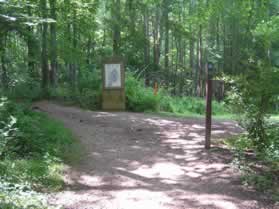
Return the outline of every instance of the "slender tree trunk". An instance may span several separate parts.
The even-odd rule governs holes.
[[[158,69],[159,69],[160,53],[160,39],[159,35],[160,29],[160,8],[157,7],[156,10],[156,12],[153,23],[153,41],[154,43],[153,50],[154,56],[153,54],[155,68]]]
[[[165,60],[164,67],[166,72],[166,76],[169,77],[169,0],[164,0],[163,7],[164,5],[164,16],[165,32]],[[167,85],[168,87],[168,84]]]
[[[71,78],[72,88],[75,92],[76,88],[77,78],[77,56],[76,58],[77,54],[77,16],[76,11],[74,8],[73,21],[73,38],[72,43],[73,49],[72,53],[71,70]]]
[[[45,94],[47,93],[49,80],[48,66],[48,60],[47,43],[47,39],[48,25],[45,21],[42,26],[42,44],[41,57],[41,61],[42,79],[42,88]],[[46,0],[40,0],[41,6],[42,17],[45,19],[47,18],[47,4]]]
[[[150,86],[149,85],[148,70],[150,63],[150,45],[149,28],[149,15],[148,8],[147,6],[144,10],[144,31],[145,37],[144,52],[144,56],[145,70],[145,82],[146,86]]]
[[[86,62],[89,67],[91,64],[91,54],[92,48],[91,50],[92,44],[92,39],[90,35],[87,42],[87,55]]]
[[[27,28],[28,32],[27,37],[27,42],[28,60],[28,70],[29,74],[32,79],[37,79],[38,77],[38,73],[35,69],[36,61],[36,46],[35,41],[33,35],[33,30],[32,26],[28,26]],[[31,8],[29,5],[27,8],[28,17],[29,15],[31,18],[32,14]]]
[[[103,30],[103,34],[102,47],[105,47],[106,45],[106,30],[105,27]]]
[[[227,61],[226,63],[227,59],[227,44],[226,37],[227,33],[226,29],[226,25],[224,23],[223,30],[223,60],[222,67],[224,72],[226,72],[227,68]]]
[[[195,67],[195,44],[194,33],[192,23],[189,23],[190,31],[189,49],[189,62],[192,75],[193,85],[192,93],[194,97],[195,96],[197,95],[197,71]],[[193,0],[190,0],[189,9],[189,16],[191,16],[193,15],[194,5]]]
[[[136,29],[135,31],[136,26],[135,28],[136,18],[136,12],[134,2],[135,4],[134,0],[127,0],[126,2],[127,6],[126,6],[129,16],[129,23],[130,21],[129,26],[130,37],[133,41],[135,38],[134,36],[135,34]]]
[[[66,70],[67,74],[67,77],[68,83],[71,87],[72,84],[71,77],[71,59],[72,61],[71,54],[72,50],[71,49],[70,44],[66,44],[65,47],[66,52],[64,55],[64,66]],[[63,17],[65,20],[65,26],[64,31],[63,31],[65,35],[65,39],[67,43],[71,43],[71,35],[72,37],[71,30],[71,21],[69,17],[70,14],[64,14]],[[66,11],[71,11],[70,2],[70,0],[64,0],[64,8],[62,8]]]
[[[50,49],[50,59],[51,63],[50,76],[50,83],[52,87],[55,87],[57,84],[57,42],[56,27],[57,23],[55,22],[56,23],[51,23],[50,28],[50,40],[51,44]],[[55,20],[55,21],[57,20],[56,13],[56,0],[49,0],[50,6],[50,8],[51,18]]]
[[[8,87],[8,78],[6,64],[5,56],[6,42],[6,36],[1,36],[0,43],[2,47],[1,46],[0,53],[0,63],[1,61],[0,69],[2,69],[2,72],[0,71],[2,85],[4,89],[7,89]]]
[[[114,22],[113,35],[113,54],[116,55],[120,55],[120,44],[121,34],[120,27],[121,11],[121,4],[120,0],[114,0],[114,4],[112,8],[112,17]]]
[[[216,48],[219,55],[221,49],[220,42],[220,33],[219,35],[220,31],[220,27],[219,29],[220,25],[220,17],[217,18],[216,27]],[[217,71],[218,73],[221,69],[221,65],[220,60],[218,60],[216,68],[217,68]]]
[[[179,58],[180,54],[179,49],[179,44],[180,40],[179,39],[181,38],[177,37],[174,37],[175,40],[174,41],[176,44],[176,55],[175,64],[176,62],[175,67],[175,72],[173,80],[174,86],[173,85],[174,90],[174,94],[176,97],[177,93],[177,81],[178,75],[177,77],[178,72],[179,62]]]
[[[197,96],[201,97],[202,95],[202,89],[203,81],[202,76],[203,76],[202,72],[203,70],[202,51],[203,47],[202,38],[202,27],[200,24],[199,29],[199,40],[197,46],[197,58],[198,74],[198,78],[197,76],[198,80],[197,91]]]

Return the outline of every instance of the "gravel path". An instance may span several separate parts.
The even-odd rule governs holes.
[[[84,154],[81,161],[78,165],[69,165],[65,175],[67,186],[64,191],[51,195],[50,202],[54,204],[62,204],[67,209],[206,209],[276,209],[264,197],[254,191],[243,188],[240,183],[238,173],[230,167],[231,155],[228,151],[219,148],[208,152],[203,149],[204,135],[204,122],[200,119],[182,119],[152,116],[147,114],[127,113],[92,112],[70,107],[65,107],[47,102],[42,102],[37,104],[40,109],[55,118],[63,122],[67,128],[70,128],[84,146]],[[213,123],[213,139],[239,133],[240,129],[235,123],[227,121]]]

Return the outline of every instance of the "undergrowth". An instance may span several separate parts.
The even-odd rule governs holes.
[[[157,95],[155,96],[152,88],[148,87],[148,88],[144,86],[144,81],[135,79],[133,76],[128,74],[126,81],[126,89],[127,105],[127,109],[131,111],[142,112],[160,112],[173,113],[179,115],[205,115],[205,99],[201,98],[193,97],[188,97],[184,96],[182,97],[174,96],[170,96],[167,92],[163,90],[159,91]],[[220,103],[213,100],[213,115],[223,115],[228,114],[228,110],[226,108],[224,103]]]
[[[31,111],[30,104],[18,104],[5,98],[1,98],[0,105],[0,209],[23,209],[27,208],[42,209],[47,208],[44,192],[55,191],[62,189],[63,185],[62,174],[64,162],[69,161],[77,160],[79,155],[79,146],[68,130],[64,128],[62,124],[47,117],[45,114]],[[74,155],[67,154],[71,153]]]
[[[270,124],[266,129],[268,142],[266,143],[268,144],[264,149],[258,150],[254,145],[253,140],[249,138],[247,134],[227,139],[225,143],[233,150],[235,154],[234,165],[238,167],[242,173],[242,180],[245,185],[253,187],[259,191],[264,192],[270,195],[274,200],[279,202],[279,150],[279,129],[278,124]]]
[[[135,78],[131,73],[127,73],[126,76],[125,90],[126,94],[126,110],[134,112],[141,112],[172,113],[176,115],[191,116],[195,116],[204,115],[205,111],[205,99],[201,98],[182,96],[184,97],[172,96],[164,90],[160,90],[156,96],[154,94],[153,88],[145,86],[143,80]],[[96,73],[88,73],[78,80],[76,88],[73,88],[67,84],[60,84],[58,88],[49,89],[47,96],[48,98],[62,103],[66,105],[75,105],[85,109],[96,110],[100,110],[102,107],[102,89],[101,76]],[[36,82],[24,82],[18,84],[14,87],[4,92],[8,97],[18,101],[26,100],[33,101],[39,100],[43,98],[40,88]],[[224,102],[218,103],[220,102],[213,101],[213,115],[219,116],[224,115],[228,115],[229,113]]]

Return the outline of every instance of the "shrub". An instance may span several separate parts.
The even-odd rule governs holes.
[[[278,164],[278,171],[279,169],[279,129],[278,124],[272,124],[268,126],[266,132],[267,133],[268,145],[261,156],[267,161],[273,163]]]
[[[42,194],[34,191],[41,191],[58,190],[62,188],[63,184],[62,176],[63,166],[62,161],[71,160],[76,158],[75,156],[79,154],[79,146],[74,141],[71,133],[64,128],[63,125],[50,119],[45,114],[32,112],[28,104],[21,105],[3,98],[0,100],[0,208],[15,209],[23,209],[28,208],[43,209],[47,207]],[[72,152],[71,156],[66,154]]]
[[[23,101],[24,100],[33,101],[41,99],[43,94],[42,95],[42,91],[40,83],[31,79],[27,79],[23,81],[19,81],[14,85],[13,85],[8,89],[4,92],[5,95],[10,98],[10,99]]]
[[[2,144],[1,148],[2,152],[0,156],[3,158],[14,155],[22,157],[39,156],[43,156],[47,153],[52,155],[61,157],[62,149],[68,144],[72,144],[72,137],[70,133],[66,131],[60,131],[65,129],[60,123],[48,119],[46,115],[39,113],[33,112],[29,110],[28,105],[21,105],[11,102],[6,101],[1,103],[0,108],[1,121],[0,134]],[[3,147],[3,142],[5,143],[5,147]]]
[[[205,99],[200,98],[188,97],[172,97],[165,94],[165,95],[161,97],[160,108],[161,111],[167,112],[185,114],[190,113],[201,114],[199,115],[205,114]],[[215,101],[213,101],[213,115],[219,115],[228,113],[228,112],[225,107],[224,103],[219,103]]]
[[[131,111],[139,112],[150,111],[157,111],[159,110],[160,100],[160,95],[155,96],[153,92],[152,88],[146,88],[144,87],[144,83],[142,80],[138,80],[132,76],[128,74],[127,78],[126,79],[126,87],[127,109]]]
[[[254,46],[256,50],[248,52],[247,56],[249,56],[250,61],[246,65],[245,73],[235,76],[232,80],[233,87],[229,97],[235,112],[241,115],[241,119],[242,124],[247,131],[250,139],[253,140],[254,145],[259,152],[265,149],[269,146],[269,142],[267,134],[267,115],[272,112],[278,101],[279,91],[279,87],[278,83],[279,77],[279,68],[271,64],[269,51],[274,41],[274,44],[278,39],[278,33],[279,17],[273,17],[268,21],[264,21],[258,24],[252,32],[254,40]],[[255,53],[255,51],[259,52],[263,53]]]
[[[56,89],[52,89],[50,93],[50,98],[67,104],[73,105],[77,105],[83,108],[85,108],[93,110],[97,110],[101,108],[101,81],[100,77],[101,76],[96,73],[92,73],[88,72],[80,78],[79,79],[77,86],[77,88],[74,92],[73,89],[68,85],[62,85]]]
[[[254,186],[257,190],[261,191],[268,192],[273,196],[273,198],[278,200],[279,196],[278,190],[278,186],[279,156],[279,128],[275,124],[267,125],[266,132],[268,141],[263,149],[258,150],[254,142],[247,133],[227,140],[227,144],[233,147],[235,155],[234,164],[239,168],[242,173],[242,180],[244,184]]]

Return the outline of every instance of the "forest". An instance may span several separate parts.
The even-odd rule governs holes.
[[[0,0],[0,208],[7,209],[29,208],[31,204],[38,208],[49,208],[41,200],[41,193],[62,190],[64,183],[62,179],[64,162],[78,161],[82,149],[72,133],[61,123],[40,112],[33,104],[39,101],[47,100],[67,106],[74,106],[95,111],[101,111],[102,91],[102,72],[104,59],[111,57],[120,57],[125,61],[126,107],[128,112],[138,112],[165,117],[190,118],[202,119],[205,113],[206,81],[208,74],[207,63],[212,63],[214,67],[212,72],[213,90],[213,119],[218,120],[235,120],[244,131],[239,135],[225,138],[221,143],[234,153],[234,162],[243,174],[243,182],[262,192],[269,193],[273,201],[279,201],[279,125],[279,0],[274,0]],[[69,150],[75,152],[75,156],[69,156]],[[30,203],[30,196],[35,201]]]

